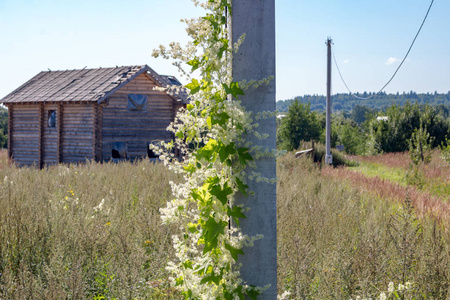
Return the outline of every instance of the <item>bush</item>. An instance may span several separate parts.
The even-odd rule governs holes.
[[[381,152],[403,152],[408,150],[409,142],[414,131],[422,127],[426,129],[430,136],[435,139],[430,143],[433,148],[439,146],[449,134],[449,124],[439,113],[437,109],[428,105],[411,104],[409,101],[403,107],[395,105],[393,105],[386,110],[387,121],[373,119],[367,122],[370,124],[370,131],[372,136],[368,140],[375,140],[375,143]]]
[[[442,142],[440,148],[441,152],[441,156],[442,160],[448,164],[450,164],[450,140],[448,139],[446,139],[445,142],[446,143]]]
[[[301,104],[298,100],[294,100],[290,106],[286,116],[282,118],[281,123],[277,131],[277,146],[281,149],[291,151],[298,148],[301,141],[318,140],[322,131],[323,130],[317,113],[311,111],[309,104]]]

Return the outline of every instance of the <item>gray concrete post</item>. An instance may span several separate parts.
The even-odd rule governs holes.
[[[272,285],[259,299],[276,299],[277,293],[277,266],[276,203],[276,185],[263,182],[257,183],[251,180],[248,184],[255,194],[248,197],[237,196],[237,204],[242,203],[251,209],[246,213],[248,217],[240,222],[243,233],[250,235],[263,234],[264,238],[256,241],[254,247],[244,248],[245,254],[238,259],[242,264],[241,274],[244,280],[251,285],[259,286]],[[242,34],[246,34],[245,40],[238,52],[234,54],[232,63],[233,81],[250,80],[259,80],[275,75],[275,0],[232,0],[232,41],[237,41]],[[245,91],[246,95],[241,97],[242,103],[246,110],[256,113],[263,111],[275,111],[276,107],[275,94],[275,79],[267,85]],[[270,149],[276,149],[276,121],[275,117],[258,120],[259,125],[258,130],[261,134],[267,133],[271,136],[263,141],[249,135],[245,137],[254,144]],[[256,172],[260,172],[265,177],[276,178],[276,163],[274,157],[264,157],[256,161],[257,167]]]
[[[328,38],[326,43],[327,45],[327,85],[326,108],[326,147],[325,160],[325,164],[332,164],[331,143],[331,87],[331,46],[332,42],[331,38]]]

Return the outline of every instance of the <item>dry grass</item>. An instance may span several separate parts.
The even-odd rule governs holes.
[[[354,175],[341,169],[325,168],[321,171],[314,167],[306,160],[295,160],[288,154],[278,160],[278,257],[279,287],[280,291],[287,289],[291,291],[295,299],[353,299],[357,296],[376,297],[380,291],[386,290],[389,282],[402,283],[409,281],[414,282],[415,288],[413,295],[418,299],[449,299],[450,265],[449,251],[450,233],[442,222],[424,215],[418,219],[405,194],[402,203],[398,200],[391,200],[389,195],[402,187],[393,185],[388,187],[388,182],[382,181],[374,182],[355,173],[359,182],[342,180],[345,176]],[[391,189],[383,199],[371,192],[376,189],[381,191]],[[374,183],[378,187],[372,189]]]
[[[395,201],[397,204],[403,202],[407,197],[411,200],[413,205],[416,209],[419,216],[423,216],[425,214],[430,214],[439,220],[444,219],[450,220],[450,203],[444,201],[440,198],[429,193],[429,192],[420,190],[413,186],[404,186],[386,179],[382,179],[379,177],[367,177],[359,172],[345,168],[339,168],[335,169],[329,168],[323,168],[321,175],[337,179],[344,179],[350,181],[351,185],[360,188],[362,193],[369,193],[387,201]]]
[[[410,160],[409,156],[407,152],[402,152],[404,153],[385,153],[380,155],[370,156],[358,156],[356,159],[360,161],[374,163],[376,163],[388,166],[392,168],[398,168],[407,169],[411,160]]]
[[[411,160],[407,151],[402,153],[387,153],[379,155],[371,156],[359,156],[354,158],[359,161],[372,163],[379,164],[392,168],[398,168],[406,170],[410,167]],[[421,166],[421,170],[426,178],[430,180],[438,180],[443,182],[450,183],[450,169],[449,165],[442,160],[440,150],[435,150],[432,154],[432,158],[430,163],[425,165]]]
[[[178,299],[182,298],[167,283],[166,262],[173,257],[171,241],[172,228],[160,226],[159,210],[170,197],[169,180],[179,180],[161,165],[146,162],[111,164],[91,164],[76,166],[57,166],[41,170],[8,166],[7,159],[0,159],[0,299]],[[344,170],[320,170],[307,160],[295,160],[290,153],[278,159],[278,269],[279,291],[290,289],[294,299],[348,299],[356,296],[375,295],[391,281],[398,283],[408,280],[415,283],[416,298],[445,299],[449,298],[450,274],[449,250],[450,233],[444,225],[424,214],[420,220],[415,220],[415,213],[406,206],[398,208],[402,195],[399,191],[398,200],[385,201],[365,187],[374,183],[352,183],[342,180]],[[380,190],[388,189],[387,182],[379,182]]]
[[[159,208],[170,198],[169,180],[177,180],[161,165],[143,161],[138,163],[104,164],[89,164],[82,166],[57,166],[42,170],[1,166],[0,171],[0,271],[0,299],[131,299],[170,299],[175,296],[168,286],[166,279],[168,275],[164,268],[167,261],[172,255],[170,228],[160,226]]]
[[[8,153],[6,149],[0,149],[0,169],[8,167],[9,163],[8,158]]]

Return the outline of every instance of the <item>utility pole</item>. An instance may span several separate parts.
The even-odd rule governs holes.
[[[331,46],[332,42],[331,37],[328,37],[326,44],[327,46],[327,86],[326,109],[326,145],[325,164],[332,164],[331,143]]]
[[[250,209],[246,214],[248,218],[240,220],[240,225],[243,234],[251,236],[262,234],[263,238],[254,242],[254,247],[244,247],[245,255],[239,257],[238,262],[242,264],[241,275],[246,284],[262,287],[271,284],[258,299],[265,300],[272,300],[277,299],[277,252],[276,215],[276,184],[269,184],[263,181],[259,182],[250,180],[246,183],[254,193],[246,197],[237,194],[236,204],[242,204]],[[245,33],[245,39],[236,53],[233,54],[232,65],[232,71],[233,81],[252,80],[260,80],[275,75],[275,0],[233,0],[232,11],[232,42],[235,43],[241,35]],[[266,85],[262,85],[256,88],[252,87],[244,91],[245,95],[240,98],[245,109],[255,115],[259,112],[275,111],[275,78]],[[257,129],[260,134],[269,134],[268,139],[258,139],[252,134],[247,135],[243,139],[263,148],[271,150],[276,149],[276,118],[273,116],[266,119],[261,118],[257,121],[259,125]],[[258,172],[265,178],[276,178],[276,166],[275,157],[263,156],[255,160],[256,164],[256,169],[249,169],[248,174],[252,171]]]

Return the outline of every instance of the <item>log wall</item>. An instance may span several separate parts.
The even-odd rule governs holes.
[[[21,105],[9,105],[10,115],[9,125],[10,137],[10,154],[16,163],[21,166],[29,166],[33,165],[40,166],[39,158],[40,154],[39,147],[41,142],[39,133],[41,129],[39,122],[41,109],[39,105]]]
[[[107,104],[103,109],[103,116],[101,141],[102,147],[102,160],[107,161],[111,160],[112,142],[127,142],[128,159],[134,159],[147,156],[147,143],[156,140],[170,140],[173,136],[166,129],[174,117],[174,99],[163,92],[152,90],[156,85],[147,75],[141,74],[119,90],[112,96],[108,100]],[[128,100],[127,98],[128,94],[143,94],[148,96],[146,111],[128,111],[127,106]]]
[[[61,162],[66,163],[76,163],[85,162],[86,159],[90,160],[94,158],[94,124],[93,103],[85,104],[63,104],[62,131],[60,145],[61,143]]]
[[[59,120],[61,117],[58,111],[58,105],[54,104],[55,105],[47,105],[43,106],[42,124],[41,125],[43,135],[42,138],[42,164],[51,165],[58,163],[58,128]],[[48,122],[49,111],[54,110],[56,113],[56,127],[49,127]]]
[[[175,116],[175,110],[180,106],[175,103],[174,99],[165,93],[153,90],[156,85],[146,74],[141,74],[116,92],[109,98],[99,105],[95,103],[69,103],[65,102],[30,104],[8,104],[9,124],[9,154],[18,165],[34,165],[38,167],[61,163],[82,163],[87,160],[93,160],[107,161],[111,160],[113,142],[127,142],[127,158],[132,160],[147,156],[147,143],[156,140],[170,140],[173,136],[166,129]],[[127,107],[128,99],[128,94],[142,94],[148,96],[146,111],[128,111]],[[48,117],[51,110],[56,111],[56,122],[55,127],[48,126]]]

